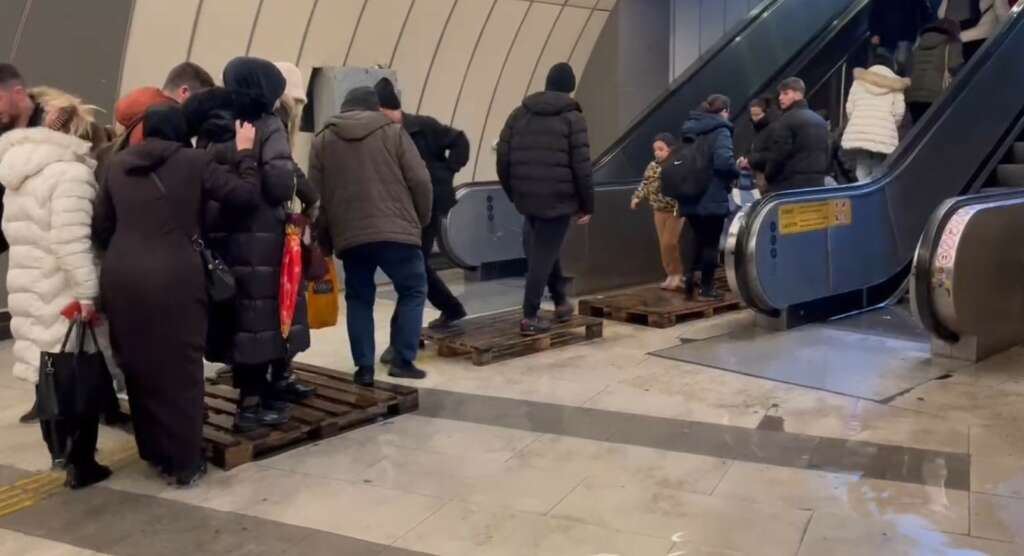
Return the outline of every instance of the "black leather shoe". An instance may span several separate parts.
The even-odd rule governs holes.
[[[432,329],[442,329],[450,327],[454,325],[459,321],[466,318],[467,314],[464,308],[460,308],[459,312],[454,314],[446,314],[442,313],[438,318],[433,320],[428,323],[428,327]]]
[[[388,346],[380,358],[380,362],[385,365],[389,365],[394,362],[395,354],[393,347]]]
[[[353,376],[353,380],[357,385],[365,387],[372,387],[374,384],[374,367],[359,367]]]
[[[85,488],[106,480],[112,475],[111,469],[94,461],[89,463],[77,465],[73,464],[67,466],[65,486],[74,490]]]
[[[702,289],[702,290],[698,298],[702,301],[721,301],[724,299],[724,295],[720,292],[712,288],[713,289]]]
[[[392,365],[389,370],[389,376],[397,378],[410,379],[425,379],[428,374],[411,363],[404,365]]]
[[[174,485],[180,488],[189,488],[195,486],[207,473],[207,463],[204,461],[200,463],[198,468],[190,472],[180,472],[174,475]]]

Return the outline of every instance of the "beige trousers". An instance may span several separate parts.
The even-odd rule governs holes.
[[[655,224],[659,241],[661,258],[666,275],[671,276],[683,274],[679,241],[684,219],[671,213],[657,211],[653,211]]]

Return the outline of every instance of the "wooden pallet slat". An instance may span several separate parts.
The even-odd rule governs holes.
[[[684,321],[699,318],[708,318],[721,313],[741,308],[742,304],[735,294],[727,293],[722,301],[711,301],[689,300],[680,292],[667,291],[653,286],[649,286],[615,294],[586,299],[579,301],[579,313],[584,315],[657,328],[667,328]]]
[[[537,336],[524,336],[518,331],[522,313],[516,309],[463,320],[459,326],[440,330],[425,328],[422,333],[422,339],[437,345],[440,357],[458,357],[469,356],[475,366],[485,366],[496,362],[603,337],[603,321],[584,315],[575,316],[566,323],[554,323],[551,331]],[[550,319],[553,315],[546,313],[544,317]]]
[[[293,370],[297,380],[315,387],[316,391],[313,397],[299,404],[289,404],[290,421],[281,427],[259,429],[250,433],[240,434],[233,431],[234,417],[237,411],[238,391],[224,384],[213,382],[207,384],[204,398],[206,413],[203,434],[207,459],[216,466],[228,469],[313,441],[337,435],[354,428],[373,423],[380,419],[418,410],[418,390],[407,386],[378,382],[371,389],[355,385],[350,376],[317,366],[294,363]],[[130,414],[128,402],[121,402],[122,412]]]

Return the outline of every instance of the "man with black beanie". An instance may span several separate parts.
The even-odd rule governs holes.
[[[428,263],[440,229],[441,221],[456,204],[453,182],[455,176],[468,162],[470,154],[470,144],[465,134],[460,130],[448,126],[429,116],[404,113],[392,80],[383,77],[375,85],[382,113],[394,122],[401,125],[412,139],[429,172],[433,190],[433,208],[430,222],[422,229],[422,248],[427,278],[427,297],[429,302],[442,313],[440,317],[430,322],[428,326],[432,328],[446,328],[468,315],[463,305]],[[393,352],[390,347],[381,360],[389,364]]]
[[[574,311],[565,291],[565,280],[559,261],[560,251],[573,216],[581,226],[589,223],[594,207],[591,161],[587,125],[580,106],[571,95],[576,86],[576,78],[571,65],[560,62],[551,68],[547,77],[545,91],[529,95],[510,115],[501,134],[497,151],[497,171],[502,187],[525,219],[523,238],[528,270],[523,307],[524,317],[520,325],[521,334],[528,336],[544,333],[551,329],[551,324],[540,319],[538,315],[545,283],[555,303],[555,319],[560,322],[570,320]]]

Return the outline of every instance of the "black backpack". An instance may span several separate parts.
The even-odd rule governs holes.
[[[686,136],[680,144],[674,149],[662,165],[661,179],[662,183],[662,194],[676,200],[682,204],[691,204],[700,200],[708,190],[712,175],[711,153],[708,148],[708,139],[704,136]]]

